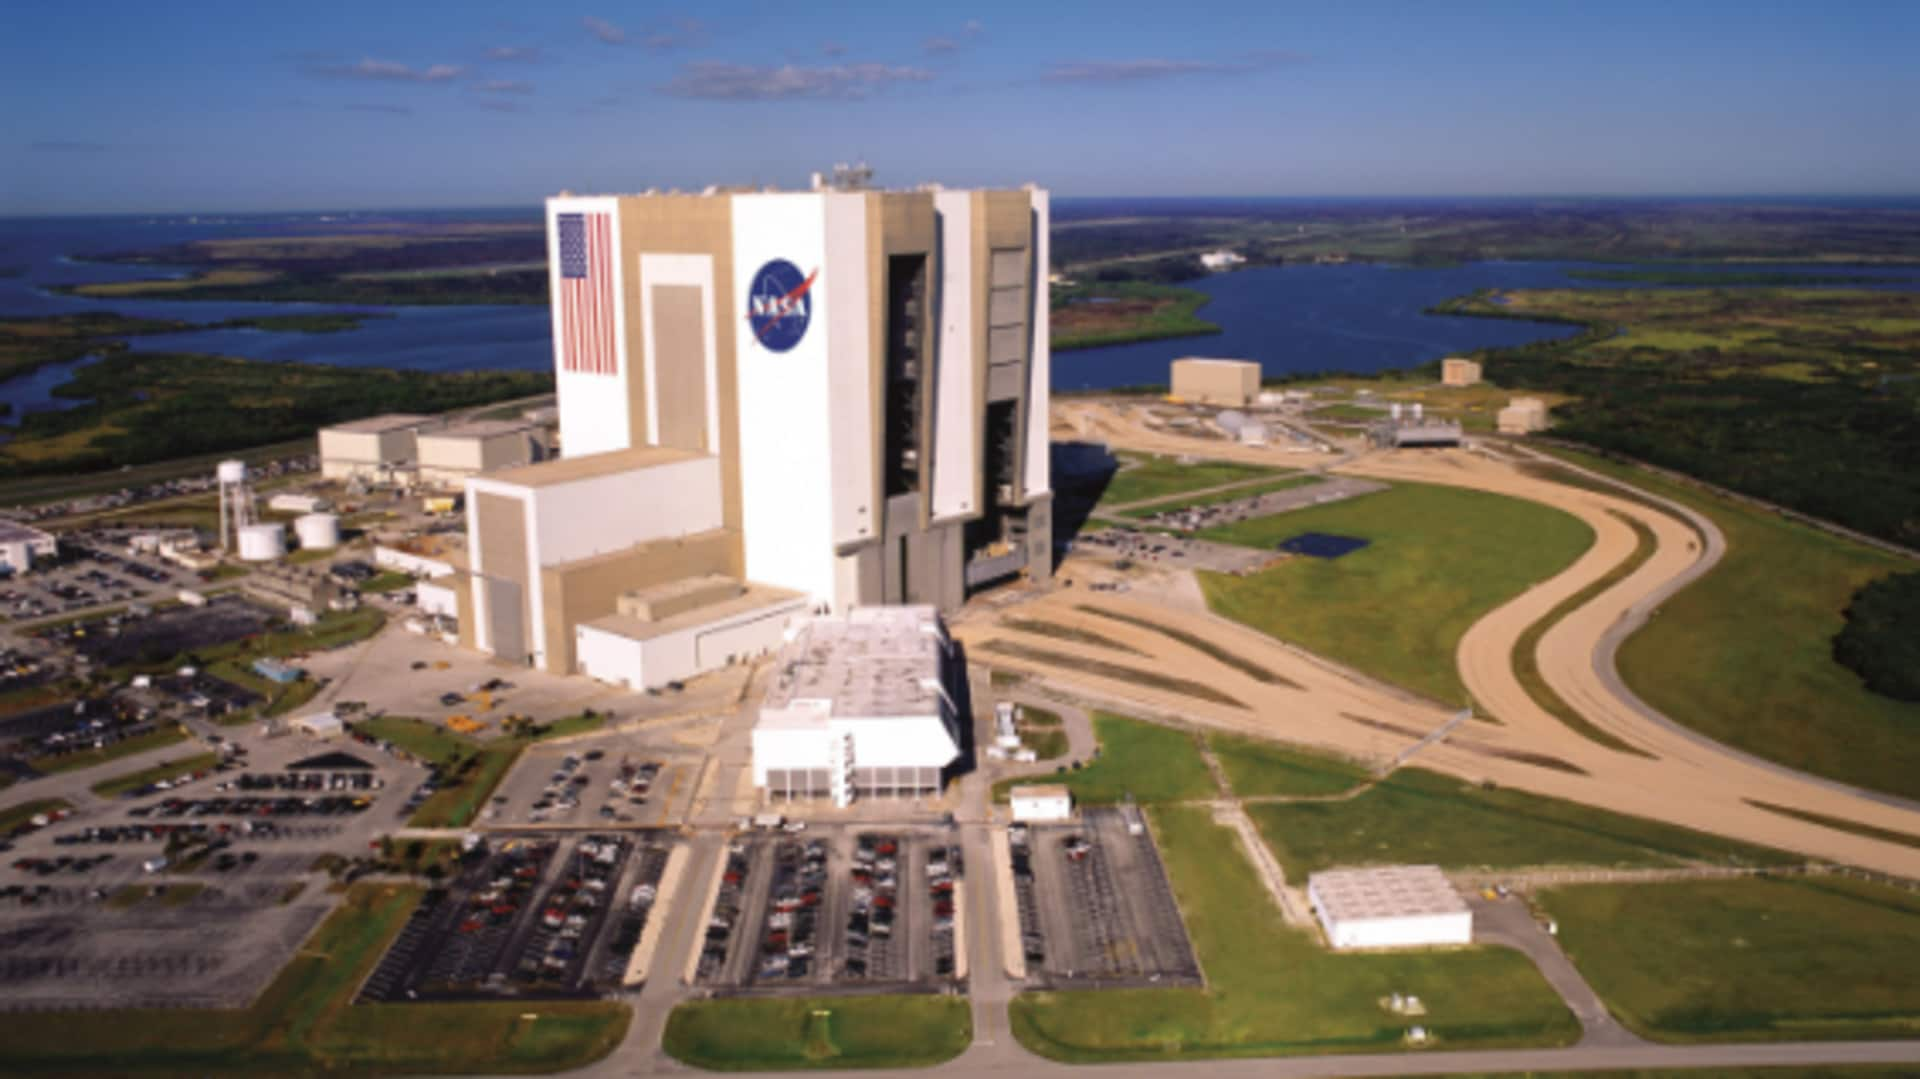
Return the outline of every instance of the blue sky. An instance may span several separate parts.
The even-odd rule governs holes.
[[[1037,181],[1064,195],[1918,194],[1920,182],[1920,3],[1266,3],[1230,4],[986,2],[940,8],[931,5],[409,2],[7,3],[0,24],[0,213],[527,205],[556,190],[619,190],[745,182],[794,184],[836,160],[866,158],[889,185],[934,180],[956,185]]]

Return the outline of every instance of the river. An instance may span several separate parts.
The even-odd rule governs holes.
[[[203,322],[264,315],[357,312],[380,315],[351,330],[321,334],[228,329],[129,338],[130,347],[143,351],[203,351],[258,359],[441,371],[546,368],[551,362],[550,329],[544,306],[427,306],[409,307],[84,298],[51,291],[53,286],[187,274],[190,268],[87,263],[87,256],[225,237],[333,233],[374,221],[474,220],[538,221],[537,209],[450,213],[334,214],[0,219],[0,318],[92,311]],[[1593,286],[1566,276],[1585,264],[1549,262],[1481,262],[1446,268],[1406,268],[1366,264],[1264,267],[1210,277],[1192,284],[1212,298],[1200,316],[1223,326],[1223,334],[1058,353],[1053,357],[1054,387],[1065,390],[1166,382],[1168,360],[1189,354],[1257,359],[1269,374],[1316,370],[1368,372],[1419,364],[1457,351],[1521,343],[1569,334],[1568,326],[1426,315],[1424,310],[1442,300],[1481,288]],[[72,365],[0,382],[0,399],[19,413],[70,404],[50,394],[72,369]],[[1915,288],[1913,268],[1766,267],[1814,274],[1886,276],[1890,288]]]

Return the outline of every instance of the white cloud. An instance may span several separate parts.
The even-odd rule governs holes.
[[[507,62],[529,62],[539,59],[541,50],[538,46],[498,46],[487,49],[485,55],[488,60]]]
[[[627,40],[627,32],[622,28],[606,20],[592,16],[585,16],[581,22],[589,34],[603,43],[613,45],[624,44]]]
[[[811,99],[858,100],[899,84],[931,81],[933,74],[925,69],[872,63],[822,66],[787,65],[770,67],[704,61],[685,65],[674,79],[661,88],[671,96],[716,101],[757,101]]]
[[[321,66],[311,70],[325,77],[421,83],[444,83],[460,77],[465,69],[457,65],[437,64],[419,68],[396,62],[369,57],[349,65],[338,64]]]

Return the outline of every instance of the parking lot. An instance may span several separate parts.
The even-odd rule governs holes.
[[[698,759],[689,755],[666,753],[635,745],[633,738],[617,736],[530,748],[503,781],[482,819],[487,825],[565,828],[618,827],[662,827],[684,815],[698,772]]]
[[[741,834],[729,845],[697,970],[697,981],[711,988],[739,992],[816,992],[825,987],[943,988],[955,979],[954,888],[964,870],[954,834],[944,831],[913,831],[850,826],[845,828]]]
[[[236,641],[264,632],[284,621],[275,611],[231,595],[222,595],[202,607],[183,606],[159,610],[145,616],[110,615],[47,631],[45,635],[104,667],[133,662],[156,662],[199,649]]]
[[[1274,554],[1251,548],[1191,538],[1140,531],[1125,527],[1110,527],[1084,533],[1075,539],[1073,549],[1076,554],[1097,557],[1113,563],[1120,569],[1168,566],[1180,569],[1203,569],[1226,573],[1247,573],[1259,568],[1274,560]]]
[[[150,557],[131,555],[102,534],[90,534],[78,542],[63,539],[59,559],[36,565],[34,571],[0,583],[0,617],[23,619],[47,617],[107,604],[169,598],[180,588],[199,585],[198,576]]]
[[[1077,824],[1015,825],[1010,834],[1015,894],[1030,982],[1056,988],[1109,988],[1200,984],[1201,977],[1180,913],[1149,831],[1134,828],[1136,810],[1088,809]]]
[[[624,833],[580,836],[532,836],[509,839],[471,853],[452,886],[429,893],[361,990],[362,1001],[394,1001],[509,996],[578,996],[618,986],[651,909],[673,840],[663,832]]]

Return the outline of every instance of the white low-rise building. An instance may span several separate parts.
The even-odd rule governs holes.
[[[1472,911],[1436,865],[1417,865],[1324,871],[1309,876],[1308,897],[1332,947],[1340,949],[1415,947],[1468,944],[1472,938]]]
[[[831,797],[836,805],[845,806],[857,796],[915,796],[939,791],[944,770],[960,756],[960,718],[949,687],[960,677],[958,657],[938,615],[931,606],[860,607],[839,615],[814,617],[797,623],[781,654],[752,735],[754,785],[769,797],[787,799]]]
[[[10,520],[0,519],[0,569],[10,573],[24,573],[31,569],[35,560],[54,557],[57,552],[57,540],[51,533]]]
[[[789,624],[809,611],[808,599],[797,592],[749,584],[717,575],[704,575],[631,591],[618,597],[616,613],[578,624],[576,628],[575,662],[580,673],[632,689],[656,688],[769,653],[781,647]]]
[[[1072,814],[1072,797],[1069,788],[1058,784],[1014,786],[1009,794],[1012,819],[1018,823],[1038,823],[1068,821]]]

